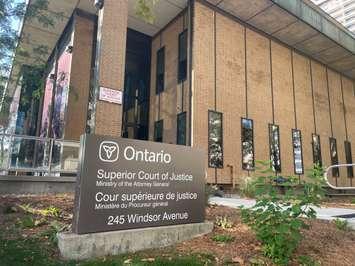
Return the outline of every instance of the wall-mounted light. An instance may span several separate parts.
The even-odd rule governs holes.
[[[94,6],[99,10],[103,8],[104,4],[104,0],[94,0]]]

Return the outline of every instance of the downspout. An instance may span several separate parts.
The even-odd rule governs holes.
[[[189,30],[190,34],[189,39],[189,76],[190,74],[189,81],[189,99],[190,97],[189,104],[189,140],[188,144],[189,146],[193,146],[193,140],[192,142],[193,133],[192,135],[193,129],[193,121],[192,123],[193,115],[192,113],[193,111],[192,103],[193,99],[193,92],[192,88],[193,84],[193,42],[194,16],[194,10],[195,0],[189,0],[188,4],[189,24]]]

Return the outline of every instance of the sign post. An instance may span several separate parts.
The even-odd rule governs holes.
[[[172,225],[199,223],[204,222],[205,214],[204,188],[205,184],[204,175],[204,157],[202,151],[188,147],[119,138],[115,138],[92,135],[83,135],[81,140],[80,171],[77,183],[75,199],[75,207],[73,223],[73,233],[81,234]]]

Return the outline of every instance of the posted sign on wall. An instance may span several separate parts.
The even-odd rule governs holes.
[[[77,183],[73,227],[73,231],[78,234],[147,227],[169,225],[204,222],[204,159],[203,152],[189,147],[119,138],[114,138],[92,135],[84,135],[81,140],[81,148],[80,172]]]

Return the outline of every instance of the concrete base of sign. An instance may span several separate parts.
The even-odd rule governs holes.
[[[70,233],[58,233],[58,244],[61,255],[64,259],[73,260],[81,260],[110,255],[116,255],[135,252],[142,250],[169,246],[199,236],[209,233],[213,230],[213,223],[209,222],[200,223],[146,228],[98,233],[86,234],[81,235]]]

